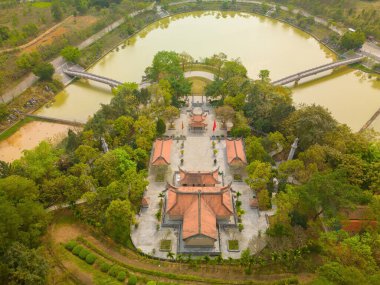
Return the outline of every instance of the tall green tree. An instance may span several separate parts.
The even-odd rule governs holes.
[[[81,51],[76,47],[71,46],[67,46],[61,50],[61,56],[66,60],[73,63],[78,63],[81,56]]]

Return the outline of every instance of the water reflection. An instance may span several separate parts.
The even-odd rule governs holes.
[[[261,69],[267,69],[271,71],[271,79],[275,80],[313,67],[332,62],[335,58],[334,54],[309,35],[293,27],[275,20],[253,14],[238,12],[224,12],[208,11],[181,14],[166,18],[150,25],[133,37],[121,44],[118,52],[111,52],[89,69],[90,72],[112,78],[124,82],[130,81],[140,82],[144,73],[145,68],[150,65],[154,55],[161,50],[185,51],[197,59],[221,52],[227,54],[229,58],[239,58],[246,67],[251,78],[256,78]],[[379,82],[369,78],[360,72],[355,72],[349,69],[339,69],[326,78],[315,80],[309,83],[303,84],[294,89],[294,98],[296,103],[316,103],[326,106],[340,122],[346,123],[356,130],[372,115],[375,109],[380,107]],[[88,117],[98,110],[101,103],[108,103],[113,96],[108,87],[92,82],[77,81],[68,87],[56,97],[56,102],[49,108],[43,108],[38,112],[42,115],[81,121],[86,121]]]

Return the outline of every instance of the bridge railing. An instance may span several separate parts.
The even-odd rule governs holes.
[[[104,76],[97,75],[86,72],[70,70],[71,69],[67,69],[63,71],[66,74],[77,77],[81,77],[84,78],[89,79],[103,83],[115,86],[121,85],[122,83],[116,80],[104,77]]]
[[[362,56],[358,57],[330,63],[313,68],[294,74],[272,82],[274,84],[286,84],[299,79],[303,78],[322,72],[326,71],[333,68],[358,62],[364,59],[366,57]]]

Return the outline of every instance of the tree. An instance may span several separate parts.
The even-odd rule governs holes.
[[[162,136],[166,131],[166,125],[164,121],[162,120],[164,119],[159,118],[156,123],[156,132],[158,136]]]
[[[0,160],[0,178],[3,178],[7,177],[10,173],[10,164],[4,161]]]
[[[21,69],[26,71],[30,71],[34,68],[39,64],[41,63],[41,54],[38,52],[33,52],[29,53],[23,53],[16,61],[17,66]]]
[[[223,65],[223,66],[221,70],[221,76],[224,80],[228,80],[228,79],[236,76],[243,77],[247,77],[247,71],[245,67],[243,66],[239,60],[234,60],[230,61],[226,61]]]
[[[186,68],[194,62],[194,60],[192,56],[185,52],[183,52],[179,54],[180,61],[181,63],[182,69],[184,72]]]
[[[13,283],[16,284],[31,284],[42,285],[46,283],[46,278],[49,270],[49,266],[47,262],[44,257],[41,249],[29,249],[23,245],[19,243],[15,242],[7,251],[5,254],[5,259],[9,284]]]
[[[53,75],[54,75],[55,70],[53,65],[51,63],[45,62],[40,62],[42,63],[38,63],[33,69],[33,73],[37,76],[42,80],[51,80]]]
[[[100,155],[99,150],[98,150],[86,145],[80,145],[75,151],[75,155],[81,163],[89,163],[92,161],[96,160],[96,158]]]
[[[349,207],[363,199],[366,194],[362,192],[360,188],[349,184],[343,171],[335,171],[334,172],[323,174],[315,173],[307,183],[299,187],[300,201],[303,205],[302,208],[305,214],[306,214],[314,220],[318,218],[323,213],[326,218],[336,217],[337,211],[343,207]]]
[[[160,51],[154,57],[152,65],[145,70],[146,78],[151,81],[159,81],[162,79],[168,80],[173,91],[172,105],[179,106],[179,99],[185,95],[190,94],[191,90],[191,83],[186,79],[185,79],[181,64],[180,56],[176,52],[170,51]]]
[[[60,1],[56,0],[52,2],[51,9],[51,13],[53,17],[56,21],[60,21],[62,19],[63,15],[62,9]]]
[[[227,122],[235,117],[235,112],[232,107],[228,106],[222,106],[215,109],[216,116],[222,123],[222,128],[226,129],[227,127]]]
[[[265,150],[262,144],[262,139],[258,137],[254,136],[250,136],[245,139],[245,148],[247,159],[249,163],[255,160],[262,161],[270,161],[271,159],[269,155]]]
[[[75,0],[75,5],[77,10],[80,14],[84,14],[88,9],[89,5],[89,0],[77,0],[76,2]]]
[[[233,124],[233,128],[231,130],[230,135],[234,137],[248,137],[251,133],[251,129],[248,124],[247,118],[244,116],[243,112],[237,112],[235,116]]]
[[[112,182],[121,178],[121,177],[127,170],[136,168],[136,163],[132,160],[130,156],[125,150],[120,148],[109,151],[105,154],[96,160],[95,159],[93,173],[95,178],[97,178],[101,185],[105,186]]]
[[[8,117],[9,113],[8,106],[6,104],[2,103],[0,103],[0,121],[1,121]]]
[[[264,190],[259,191],[258,195],[258,199],[259,209],[264,211],[270,209],[271,203],[269,193],[267,189],[262,189]]]
[[[19,176],[13,175],[2,179],[0,179],[0,237],[1,241],[0,248],[0,252],[3,253],[12,243],[17,241],[29,246],[33,247],[39,244],[40,238],[47,226],[47,220],[48,216],[38,201],[38,188],[34,182],[26,178]]]
[[[29,24],[28,24],[22,27],[22,30],[26,37],[36,36],[38,33],[38,26],[37,28],[36,24],[31,23]]]
[[[328,281],[333,282],[333,284],[350,285],[363,284],[367,284],[367,278],[358,269],[353,266],[347,267],[337,262],[328,262],[319,268],[319,275]]]
[[[8,40],[10,37],[11,33],[9,28],[5,26],[0,26],[0,44],[4,41]]]
[[[160,79],[158,83],[154,84],[152,84],[149,88],[150,93],[152,94],[151,98],[151,102],[154,107],[158,107],[159,108],[163,106],[170,106],[170,105],[172,101],[172,97],[173,91],[169,81],[166,79]]]
[[[342,49],[347,50],[355,49],[354,50],[361,48],[364,43],[366,38],[364,33],[361,31],[354,31],[356,32],[347,31],[342,37],[340,41],[340,45]]]
[[[80,184],[80,180],[78,177],[71,175],[63,175],[53,179],[47,180],[42,184],[40,192],[40,200],[47,206],[66,203],[73,204],[80,199],[83,194],[90,189],[83,189]]]
[[[71,46],[67,46],[61,50],[61,56],[66,60],[73,63],[78,63],[81,56],[81,51],[76,47]]]
[[[134,124],[134,128],[136,136],[136,140],[135,140],[137,147],[142,149],[148,151],[151,149],[153,141],[156,135],[156,125],[154,121],[146,116],[139,116],[137,120],[136,120]]]
[[[298,179],[302,178],[303,173],[301,172],[305,170],[305,166],[302,160],[295,159],[294,160],[290,160],[282,162],[279,166],[278,168],[279,172],[281,178],[285,180],[290,176],[298,180]]]
[[[299,147],[301,150],[305,150],[309,147],[314,144],[322,144],[325,134],[335,130],[337,126],[337,122],[336,121],[328,110],[321,106],[312,105],[310,106],[304,106],[292,113],[289,117],[283,124],[283,128],[285,133],[292,135],[299,138]]]
[[[24,150],[24,155],[20,160],[14,161],[12,165],[15,173],[22,175],[31,179],[38,183],[42,182],[43,179],[47,179],[57,177],[59,173],[57,165],[61,151],[55,150],[53,149],[52,145],[45,141],[42,141],[36,148],[32,150]]]
[[[112,237],[117,241],[122,243],[126,243],[129,239],[130,227],[134,222],[134,213],[131,208],[130,202],[127,200],[119,200],[119,199],[111,202],[107,209],[105,213],[105,218],[106,218],[104,230]]]
[[[168,79],[172,77],[179,77],[183,75],[183,71],[181,67],[180,58],[176,52],[172,51],[159,51],[154,57],[153,61],[152,66],[145,69],[146,77],[152,81],[159,81],[159,79],[166,78]]]
[[[246,179],[246,183],[253,189],[259,191],[265,189],[270,180],[272,175],[270,174],[272,173],[271,166],[269,163],[262,162],[257,160],[254,160],[247,166],[246,171],[247,169],[248,178]]]
[[[169,122],[171,128],[174,127],[173,124],[174,120],[179,117],[180,113],[179,109],[173,106],[169,106],[167,107],[166,107],[163,114],[163,118]]]
[[[269,82],[270,80],[269,76],[270,74],[269,70],[260,70],[259,77],[262,81]]]

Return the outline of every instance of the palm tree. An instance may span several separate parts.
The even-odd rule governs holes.
[[[174,253],[170,251],[167,253],[167,258],[171,259],[172,261],[174,258]]]
[[[159,192],[161,193],[157,196],[160,198],[164,198],[165,196],[166,195],[162,192]]]

